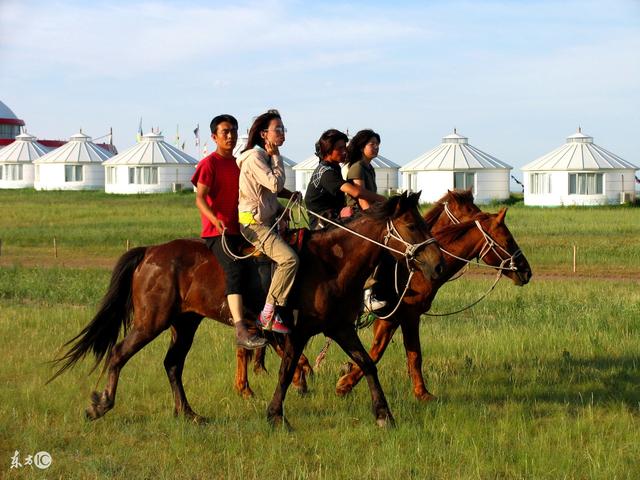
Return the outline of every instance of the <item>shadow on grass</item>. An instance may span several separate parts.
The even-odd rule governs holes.
[[[627,409],[635,415],[640,415],[640,356],[582,358],[576,360],[565,351],[559,360],[543,362],[525,369],[520,366],[513,367],[509,365],[484,367],[467,366],[459,371],[457,375],[474,377],[475,383],[479,388],[463,392],[457,391],[459,387],[453,384],[447,397],[439,396],[439,400],[444,403],[469,402],[480,401],[500,404],[507,401],[556,403],[575,407],[591,405],[603,405],[624,404]]]

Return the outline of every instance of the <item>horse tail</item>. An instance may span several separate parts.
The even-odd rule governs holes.
[[[147,251],[147,247],[138,247],[130,250],[120,257],[112,273],[110,284],[107,293],[103,298],[98,311],[89,324],[77,335],[66,343],[62,348],[72,346],[64,355],[52,361],[54,365],[62,364],[58,371],[46,382],[49,383],[84,357],[91,351],[97,360],[91,371],[92,373],[106,355],[109,360],[112,349],[116,343],[122,327],[125,335],[131,322],[131,314],[133,309],[132,294],[132,283],[134,271],[142,261]]]

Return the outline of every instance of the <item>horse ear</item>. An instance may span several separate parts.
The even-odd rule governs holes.
[[[410,203],[411,207],[418,206],[420,197],[421,195],[421,191],[419,191],[408,195],[409,205]]]
[[[406,195],[404,193],[401,195],[395,195],[391,197],[386,201],[385,206],[386,211],[389,215],[394,216],[398,214],[400,205],[402,204],[403,198],[406,198]]]
[[[506,206],[499,211],[497,215],[496,220],[498,223],[499,224],[504,224],[504,220],[506,215],[507,210]]]

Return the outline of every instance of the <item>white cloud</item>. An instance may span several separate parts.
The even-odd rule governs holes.
[[[365,47],[423,34],[421,30],[380,16],[365,22],[335,17],[311,17],[286,7],[286,2],[273,2],[217,7],[150,2],[104,5],[97,4],[39,3],[25,1],[6,4],[0,18],[0,29],[5,33],[0,42],[3,62],[26,74],[34,74],[50,68],[59,74],[74,77],[104,77],[129,78],[144,74],[182,68],[195,62],[205,69],[215,68],[218,63],[243,55],[255,55],[258,63],[268,68],[272,62],[279,63],[281,58],[288,58],[288,65],[310,66],[308,52],[313,52],[320,65],[336,62],[327,51],[335,51],[338,63],[360,61],[356,54]]]

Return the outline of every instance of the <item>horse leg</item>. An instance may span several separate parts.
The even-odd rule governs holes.
[[[368,354],[376,364],[383,355],[393,336],[398,326],[396,322],[377,319],[374,324],[374,337],[372,346]],[[336,392],[338,396],[343,396],[351,392],[363,376],[363,371],[356,365],[351,362],[347,363],[347,373],[340,378],[336,385]]]
[[[91,404],[85,411],[87,418],[91,420],[95,420],[101,417],[114,406],[119,375],[121,370],[129,359],[142,348],[159,334],[161,330],[148,331],[134,327],[126,336],[123,340],[114,346],[107,361],[108,378],[105,390],[100,394],[94,391],[91,396]]]
[[[309,338],[308,334],[301,334],[295,330],[292,333],[286,336],[285,343],[282,352],[282,358],[279,373],[279,379],[272,399],[267,409],[267,421],[274,427],[282,425],[288,429],[292,429],[283,415],[283,405],[288,388],[293,378],[301,354]]]
[[[296,367],[292,381],[293,385],[300,394],[304,394],[308,393],[307,375],[313,375],[313,371],[306,356],[301,354]],[[275,339],[277,340],[270,343],[280,358],[283,358],[284,353],[283,352],[282,341],[279,339]]]
[[[236,357],[237,363],[235,380],[235,384],[234,386],[237,392],[244,398],[249,398],[254,396],[254,393],[249,385],[248,378],[248,366],[253,352],[239,346],[236,350]]]
[[[401,328],[403,335],[403,340],[407,358],[408,373],[413,383],[413,389],[414,395],[418,400],[429,401],[436,398],[427,390],[422,372],[422,358],[419,331],[419,325],[420,319],[419,315],[408,315],[403,317],[401,324]]]
[[[266,347],[261,347],[254,350],[254,366],[253,370],[255,374],[267,373],[265,365]]]
[[[371,394],[373,412],[378,426],[395,426],[395,421],[391,413],[378,377],[377,370],[375,363],[367,353],[356,333],[355,329],[347,328],[333,332],[332,337],[358,366],[359,366],[368,382]]]
[[[185,361],[192,344],[195,333],[202,319],[195,317],[189,317],[185,315],[172,322],[171,331],[171,338],[170,345],[164,360],[164,365],[174,397],[175,403],[174,416],[182,415],[195,423],[203,423],[205,419],[201,416],[194,412],[189,404],[183,387],[182,376]]]

